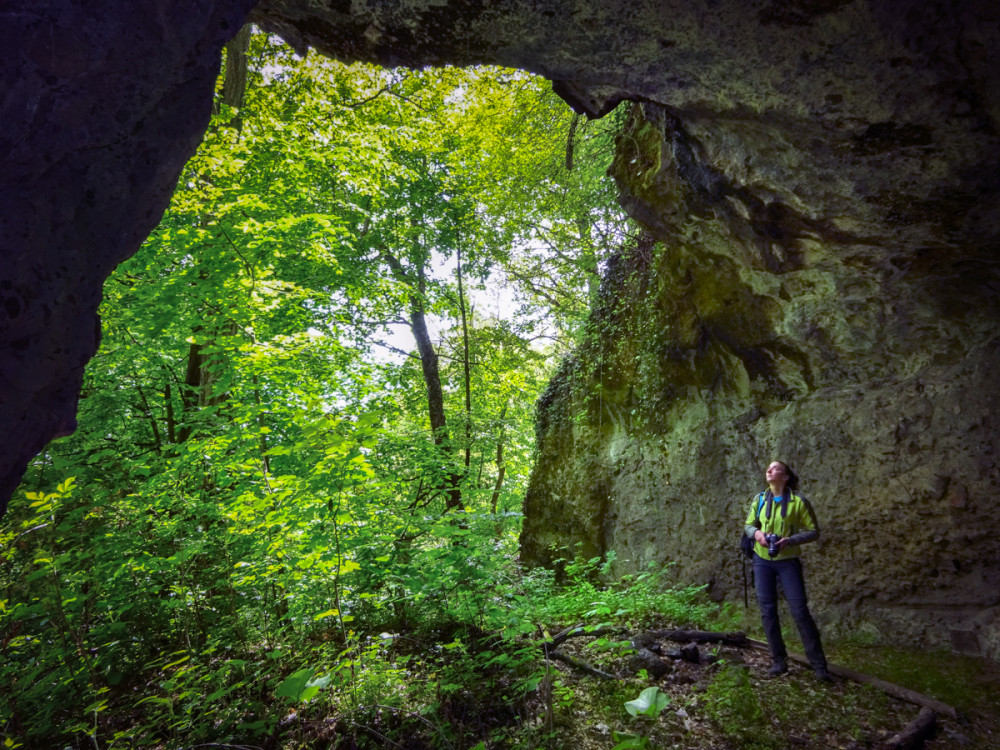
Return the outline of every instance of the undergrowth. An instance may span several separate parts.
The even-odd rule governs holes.
[[[556,566],[563,572],[564,584],[556,585],[553,571],[537,569],[525,575],[523,586],[530,595],[528,599],[535,619],[549,623],[596,622],[609,618],[621,623],[635,625],[654,620],[667,620],[691,627],[699,627],[725,619],[724,610],[704,597],[704,586],[672,586],[668,584],[670,566],[650,564],[643,573],[624,575],[616,581],[605,583],[617,557],[613,551],[604,558],[580,558],[556,560]]]
[[[668,570],[649,570],[605,586],[600,582],[611,560],[565,560],[561,582],[549,570],[520,572],[510,566],[495,577],[490,602],[467,619],[419,608],[420,619],[369,621],[366,628],[314,630],[305,635],[285,626],[264,642],[209,640],[204,647],[167,650],[115,684],[91,682],[93,674],[65,668],[70,658],[46,662],[44,657],[63,648],[55,622],[49,639],[27,643],[8,636],[2,645],[8,660],[0,669],[5,684],[0,703],[0,728],[5,748],[183,748],[209,745],[251,748],[545,748],[582,750],[644,748],[740,748],[774,750],[790,747],[870,747],[902,727],[916,711],[873,688],[847,683],[821,685],[802,669],[780,680],[763,680],[766,656],[729,647],[702,646],[697,663],[667,658],[669,671],[655,680],[634,664],[633,636],[645,629],[682,628],[729,630],[734,619],[726,609],[710,602],[699,587],[670,588],[665,585]],[[600,680],[553,658],[540,645],[557,631],[576,624],[585,628],[559,649],[619,678]]]
[[[538,743],[533,704],[542,695],[549,714],[576,701],[538,645],[549,631],[566,623],[630,624],[666,615],[681,623],[707,623],[713,608],[696,588],[664,590],[662,572],[653,570],[607,587],[598,581],[607,561],[575,559],[566,566],[570,578],[558,584],[549,571],[523,571],[491,561],[490,576],[479,576],[474,596],[441,595],[425,584],[420,600],[389,603],[348,628],[337,618],[327,618],[328,626],[303,628],[290,619],[262,631],[255,640],[232,625],[210,629],[202,640],[182,637],[156,651],[155,628],[144,645],[137,627],[102,626],[109,635],[92,647],[97,631],[59,614],[67,605],[69,557],[39,558],[19,593],[39,589],[35,599],[3,610],[0,725],[5,747],[46,748],[178,747],[208,743],[292,748],[323,741],[328,746],[468,747],[479,741],[509,746],[520,732]],[[134,588],[130,599],[138,607],[157,593]],[[609,657],[621,656],[627,649],[620,643],[606,650]]]

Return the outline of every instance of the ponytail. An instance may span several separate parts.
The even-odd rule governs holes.
[[[787,477],[786,484],[787,489],[794,492],[798,490],[799,478],[795,472],[790,468],[788,464],[783,461],[776,461],[783,466]]]

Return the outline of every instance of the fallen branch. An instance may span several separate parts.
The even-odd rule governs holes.
[[[957,719],[959,714],[954,707],[920,693],[873,676],[835,665],[828,665],[828,670],[831,674],[858,682],[872,685],[891,695],[904,701],[930,709],[935,712]],[[748,644],[755,649],[770,652],[769,648],[766,643],[751,639],[747,639]],[[809,667],[808,658],[796,653],[789,653],[789,659]]]
[[[722,633],[708,631],[686,630],[656,630],[647,632],[635,637],[638,639],[663,639],[687,643],[691,642],[698,643],[718,643],[738,647],[746,647],[749,641],[745,633],[741,631]]]
[[[579,624],[562,630],[552,637],[550,641],[546,641],[542,645],[552,649],[557,647],[570,638],[579,637],[594,637],[625,632],[625,628],[615,627],[604,627],[588,628],[582,624]]]
[[[933,733],[936,727],[937,713],[930,708],[922,707],[917,717],[913,720],[902,730],[888,740],[885,744],[886,750],[914,750],[923,746],[924,741]]]
[[[548,655],[552,659],[561,661],[579,670],[596,677],[603,679],[618,680],[618,677],[603,671],[593,666],[585,661],[553,649]]]

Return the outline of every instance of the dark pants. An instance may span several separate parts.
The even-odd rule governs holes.
[[[777,584],[779,580],[786,600],[799,632],[805,652],[813,669],[826,668],[826,661],[820,639],[820,634],[808,608],[801,563],[797,558],[775,561],[764,560],[758,556],[754,561],[754,577],[764,630],[774,661],[783,663],[787,662],[787,651],[783,640],[779,621]]]

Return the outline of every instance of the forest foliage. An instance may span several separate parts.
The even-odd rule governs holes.
[[[377,705],[437,706],[476,675],[453,674],[424,689],[407,683],[405,658],[390,663],[379,655],[403,633],[445,632],[442,653],[463,652],[466,629],[519,636],[540,626],[528,609],[559,603],[546,573],[523,577],[515,565],[521,502],[532,455],[534,402],[556,360],[582,331],[602,262],[629,232],[605,172],[613,150],[614,120],[586,124],[528,73],[494,69],[389,70],[297,56],[265,34],[230,47],[210,129],[180,178],[168,211],[139,252],[118,267],[104,287],[101,349],[87,369],[77,432],[50,445],[33,463],[0,529],[0,732],[10,747],[162,745],[274,738],[289,709],[320,698],[341,716]],[[532,688],[533,655],[516,675],[523,692]]]

